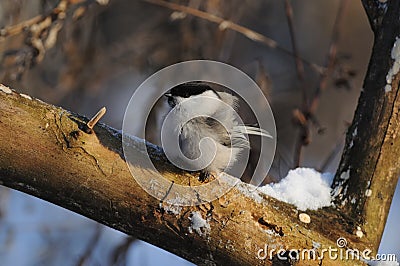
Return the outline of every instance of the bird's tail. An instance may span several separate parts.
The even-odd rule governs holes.
[[[257,135],[263,137],[273,138],[271,134],[267,131],[263,129],[257,127],[240,125],[241,126],[235,126],[234,128],[234,132],[237,133],[241,133],[247,135]]]
[[[249,126],[235,126],[232,132],[231,133],[231,137],[232,147],[239,148],[250,148],[250,144],[248,138],[247,140],[246,135],[255,135],[263,137],[273,138],[271,134],[267,131],[263,129],[257,127]]]

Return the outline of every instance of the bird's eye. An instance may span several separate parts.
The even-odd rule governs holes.
[[[169,98],[167,95],[168,99],[169,100],[167,100],[170,107],[174,107],[176,104],[175,99],[173,97],[169,96]]]

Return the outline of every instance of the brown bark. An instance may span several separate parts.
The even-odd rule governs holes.
[[[371,1],[365,0],[363,3],[371,23],[375,36],[374,45],[362,92],[358,103],[353,122],[347,134],[346,141],[346,148],[343,154],[341,162],[334,181],[334,187],[338,195],[336,201],[343,214],[357,226],[361,227],[369,240],[371,247],[375,247],[379,245],[400,171],[400,140],[398,136],[400,131],[400,119],[399,114],[400,106],[399,83],[400,74],[396,73],[391,84],[391,91],[385,93],[386,77],[394,62],[391,58],[391,52],[397,37],[400,37],[400,1],[388,1],[384,4],[379,1]]]
[[[276,260],[259,260],[256,253],[267,244],[269,248],[302,249],[312,249],[315,242],[322,245],[316,249],[319,253],[322,248],[336,247],[336,238],[345,237],[348,242],[347,248],[362,250],[369,248],[376,252],[382,235],[391,200],[400,170],[399,108],[399,74],[395,75],[390,92],[385,92],[386,76],[393,63],[389,56],[396,36],[400,36],[400,26],[398,16],[400,12],[400,1],[388,0],[386,12],[378,1],[363,1],[375,35],[375,43],[368,71],[353,123],[347,135],[346,147],[335,179],[334,188],[338,192],[337,203],[338,208],[327,208],[317,211],[306,211],[311,218],[311,224],[300,223],[298,211],[292,206],[255,192],[252,197],[245,193],[250,187],[245,184],[240,184],[218,200],[200,206],[184,207],[174,212],[168,211],[168,206],[149,195],[137,185],[129,171],[122,152],[121,135],[116,131],[104,125],[95,125],[93,134],[88,134],[82,129],[86,119],[57,107],[24,97],[17,93],[8,91],[5,87],[0,87],[0,183],[46,200],[167,250],[198,264],[239,265],[279,265]],[[177,182],[189,175],[175,170],[160,153],[148,146],[157,168],[164,169],[163,174],[169,178],[175,178]],[[190,215],[196,211],[206,220],[211,228],[203,228],[201,232],[190,231]],[[325,256],[322,262],[318,260],[301,261],[299,265],[356,265],[362,263],[354,260],[337,262]],[[154,173],[148,169],[142,169],[143,178],[151,179]]]
[[[300,249],[313,248],[313,242],[322,244],[321,248],[336,247],[336,238],[346,237],[350,247],[362,250],[368,245],[356,237],[354,232],[345,232],[349,225],[334,209],[328,208],[318,211],[306,211],[311,218],[311,223],[305,224],[298,219],[299,212],[292,206],[260,194],[259,201],[242,193],[250,188],[247,184],[240,184],[218,200],[196,207],[184,207],[176,214],[166,211],[167,206],[149,195],[136,184],[123,158],[120,133],[104,125],[94,126],[94,133],[88,134],[80,129],[87,120],[62,109],[34,99],[30,100],[14,92],[8,94],[0,89],[0,183],[51,202],[160,247],[198,264],[239,265],[271,265],[272,261],[257,259],[257,251],[267,245],[271,248]],[[203,230],[201,236],[197,231],[190,232],[190,214],[197,210],[210,225],[210,230]],[[151,156],[159,158],[153,162],[164,168],[166,177],[176,173],[159,153],[152,151]],[[143,169],[143,177],[151,179],[153,175],[151,171]],[[323,265],[337,265],[337,261],[331,261],[325,256]],[[318,265],[319,260],[311,260],[299,264]],[[354,265],[356,261],[349,261],[348,265]],[[177,179],[182,178],[178,171]]]

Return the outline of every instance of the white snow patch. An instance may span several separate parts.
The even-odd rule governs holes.
[[[201,236],[208,233],[210,230],[211,229],[209,223],[204,219],[202,217],[200,213],[201,212],[196,211],[194,212],[192,212],[190,217],[189,218],[190,222],[191,220],[191,224],[189,228],[189,232],[192,233],[193,231],[193,230]],[[202,229],[203,227],[203,231]]]
[[[13,93],[12,92],[12,91],[9,87],[3,86],[5,85],[0,84],[0,90],[7,94]]]
[[[361,229],[357,229],[356,234],[357,237],[362,238],[363,237],[363,233]]]
[[[314,249],[318,249],[321,248],[322,244],[321,246],[321,243],[313,241],[312,242],[312,246]]]
[[[353,132],[352,135],[352,139],[350,144],[350,148],[353,147],[354,144],[354,140],[358,133],[358,128],[356,127]]]
[[[334,176],[328,173],[322,174],[311,168],[298,168],[289,171],[288,175],[278,183],[273,184],[269,184],[263,187],[259,188],[259,191],[277,199],[294,205],[296,206],[298,210],[304,211],[309,209],[314,210],[331,205],[331,186]]]
[[[259,192],[259,188],[253,185],[245,183],[241,183],[241,182],[234,187],[237,189],[243,194],[250,198],[252,198],[255,202],[260,203],[264,200],[263,199],[260,195]]]
[[[358,128],[356,127],[353,132],[352,134],[353,138],[357,136],[358,132]]]
[[[166,212],[171,213],[175,215],[179,215],[180,214],[182,210],[182,206],[176,205],[168,204],[164,206],[163,207],[163,208]]]
[[[352,139],[349,146],[349,148],[352,148],[354,145],[354,141]]]
[[[348,198],[344,199],[341,203],[342,207],[343,206],[347,203],[348,200],[346,199]],[[344,194],[346,194],[345,192]]]
[[[350,169],[349,169],[346,171],[341,173],[340,178],[340,179],[344,180],[348,180],[350,177]]]
[[[265,229],[267,230],[262,230],[265,232],[270,235],[277,236],[281,236],[279,234],[274,231],[270,229]]]
[[[185,199],[178,196],[175,196],[177,197],[168,200],[168,202],[166,202],[160,203],[159,207],[168,213],[176,215],[178,215],[181,213],[182,209],[182,204],[184,203]]]
[[[24,98],[30,100],[32,100],[31,96],[21,93],[19,95]]]
[[[391,53],[391,57],[394,61],[392,66],[386,76],[386,81],[385,92],[390,92],[391,90],[391,84],[394,76],[399,72],[400,68],[400,38],[396,37],[396,40],[393,46]]]
[[[335,187],[332,194],[333,194],[333,198],[335,198],[342,192],[343,188],[343,186],[341,185],[339,185]]]

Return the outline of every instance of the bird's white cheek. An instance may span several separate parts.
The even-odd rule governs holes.
[[[218,107],[218,100],[207,97],[201,97],[197,98],[187,100],[183,106],[183,110],[193,115],[194,116],[211,116],[217,111]]]

